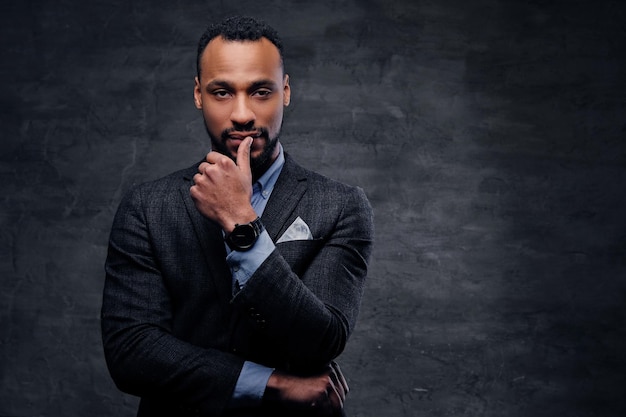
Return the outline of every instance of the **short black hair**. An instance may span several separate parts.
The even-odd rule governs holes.
[[[244,16],[232,16],[220,22],[209,25],[199,40],[197,54],[197,72],[198,78],[200,78],[201,64],[201,57],[206,47],[211,40],[220,36],[229,41],[255,41],[265,37],[277,47],[282,65],[283,59],[283,46],[276,30],[263,21],[252,17]]]

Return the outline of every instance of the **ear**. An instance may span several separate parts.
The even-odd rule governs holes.
[[[198,77],[195,77],[194,96],[194,101],[196,108],[201,109],[202,109],[202,105],[201,86]]]
[[[285,107],[289,106],[290,102],[290,98],[291,92],[289,82],[289,75],[285,73],[284,78],[284,88],[283,92],[284,94],[283,103]]]

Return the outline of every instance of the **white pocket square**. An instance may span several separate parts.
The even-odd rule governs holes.
[[[286,242],[290,241],[299,240],[312,240],[313,237],[307,224],[298,216],[296,219],[283,234],[276,243]]]

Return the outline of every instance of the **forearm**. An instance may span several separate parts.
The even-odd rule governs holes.
[[[294,273],[278,249],[267,259],[242,290],[233,300],[233,305],[248,317],[248,322],[264,336],[263,340],[282,352],[289,363],[305,366],[322,366],[339,355],[343,350],[356,321],[365,279],[365,260],[356,254],[353,259],[345,253],[345,249],[333,247],[326,247],[311,264],[305,274],[300,277]],[[346,262],[329,261],[343,258]]]
[[[289,266],[278,253],[274,253],[266,260],[261,269],[247,284],[246,288],[234,298],[233,304],[242,310],[246,316],[250,317],[252,325],[260,329],[260,333],[266,336],[263,340],[274,345],[284,353],[290,363],[299,363],[318,367],[326,364],[339,355],[345,346],[349,331],[348,321],[343,311],[328,303],[324,302],[322,297],[304,284],[300,278],[289,270]],[[261,275],[264,270],[275,271],[271,278],[264,279]]]

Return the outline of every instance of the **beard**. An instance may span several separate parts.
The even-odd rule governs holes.
[[[264,127],[254,128],[246,128],[244,129],[235,127],[224,130],[219,137],[213,136],[206,125],[204,125],[210,138],[212,146],[212,150],[216,151],[230,158],[236,163],[236,156],[232,155],[226,144],[231,133],[236,132],[258,132],[258,136],[265,140],[261,154],[256,157],[250,157],[250,167],[254,177],[257,178],[261,176],[273,162],[272,157],[278,145],[280,131],[270,139],[268,129]]]

